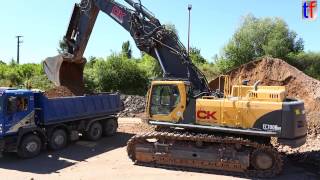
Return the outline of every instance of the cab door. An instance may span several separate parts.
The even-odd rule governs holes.
[[[17,95],[19,96],[8,96],[6,99],[6,119],[5,126],[8,134],[9,133],[14,133],[18,132],[19,128],[24,127],[31,125],[34,121],[34,114],[32,113],[32,109],[30,105],[30,101],[29,96]]]
[[[184,88],[179,88],[179,86],[175,84],[160,84],[152,86],[150,97],[149,110],[149,114],[152,120],[163,121],[171,121],[176,122],[183,118],[183,114],[185,107],[185,100],[184,95],[182,99],[181,93],[185,93],[185,91],[181,92]]]

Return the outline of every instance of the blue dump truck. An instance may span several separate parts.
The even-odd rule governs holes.
[[[20,158],[30,158],[38,155],[42,149],[49,148],[53,150],[57,150],[63,148],[71,141],[78,140],[80,135],[91,141],[97,140],[102,136],[110,136],[116,133],[118,125],[117,120],[117,115],[123,108],[118,92],[114,94],[109,93],[86,96],[63,97],[48,99],[42,92],[38,91],[24,90],[18,89],[0,88],[0,153],[5,152],[16,152]]]

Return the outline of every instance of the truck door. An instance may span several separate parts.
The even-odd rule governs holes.
[[[30,125],[32,121],[34,116],[31,114],[31,110],[28,96],[22,96],[18,95],[20,96],[8,96],[6,100],[6,121],[5,125],[7,130],[7,133],[14,133],[18,132],[19,128],[24,127]]]

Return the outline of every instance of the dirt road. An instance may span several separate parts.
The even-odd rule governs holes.
[[[20,160],[13,154],[6,154],[4,158],[0,158],[0,171],[1,179],[7,180],[28,180],[33,179],[37,180],[48,179],[66,179],[70,180],[89,179],[150,179],[154,180],[173,179],[181,179],[185,180],[194,179],[218,179],[222,180],[235,179],[244,179],[239,177],[229,176],[221,174],[211,174],[195,172],[189,172],[159,168],[136,166],[128,159],[125,148],[127,140],[136,133],[142,132],[148,129],[140,125],[140,119],[120,119],[119,133],[113,137],[103,139],[97,142],[80,141],[70,145],[66,149],[55,152],[50,152],[44,151],[40,156],[33,159],[25,160]],[[299,180],[302,179],[319,179],[316,174],[309,172],[304,168],[295,166],[294,163],[285,161],[284,171],[277,179]]]

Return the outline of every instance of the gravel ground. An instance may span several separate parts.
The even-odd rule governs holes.
[[[44,152],[39,156],[33,159],[23,160],[18,159],[14,154],[6,154],[4,158],[0,158],[0,169],[1,179],[8,180],[52,180],[64,179],[73,180],[82,180],[111,179],[135,179],[139,180],[144,179],[156,180],[171,179],[197,180],[206,179],[232,180],[237,179],[245,179],[240,177],[228,176],[214,172],[212,174],[195,172],[182,171],[166,169],[162,168],[146,167],[135,165],[131,162],[127,156],[126,149],[126,143],[135,133],[142,133],[153,129],[147,125],[140,122],[143,120],[136,118],[121,118],[119,121],[119,131],[117,135],[113,137],[104,138],[97,142],[80,141],[70,145],[65,149],[54,152]],[[299,180],[304,179],[319,179],[320,176],[311,171],[309,167],[301,166],[293,161],[286,159],[283,173],[275,179]]]

